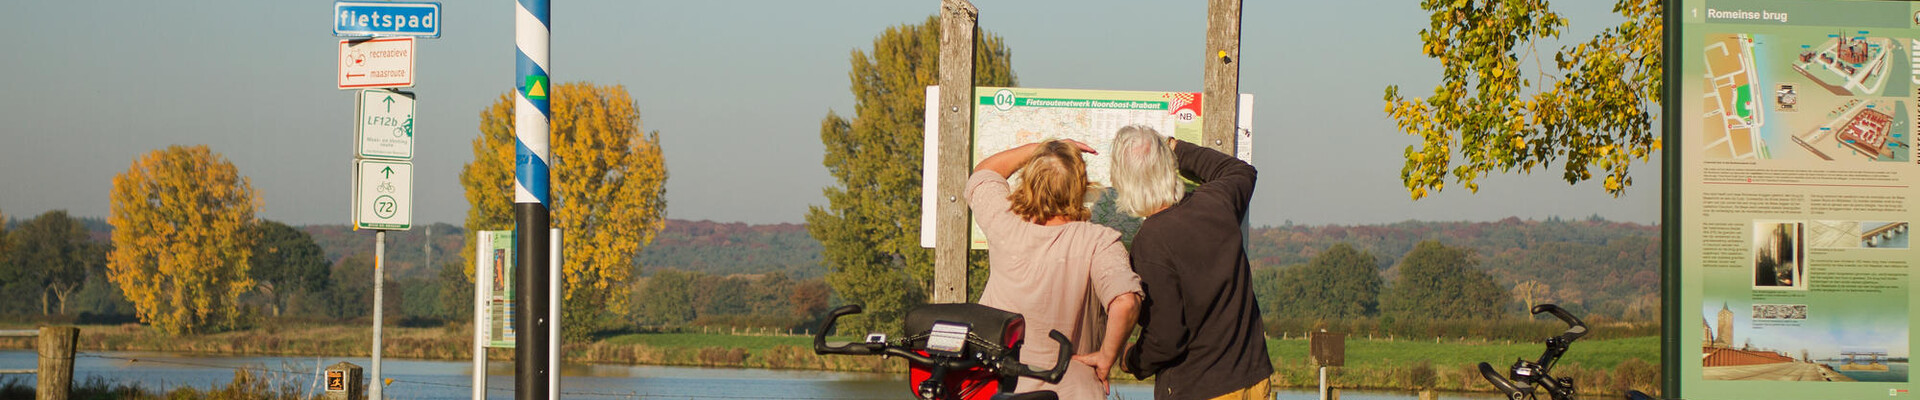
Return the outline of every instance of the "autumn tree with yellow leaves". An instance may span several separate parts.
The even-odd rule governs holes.
[[[251,228],[260,202],[248,178],[241,176],[234,165],[204,145],[185,147],[178,145],[150,152],[134,160],[128,171],[113,178],[109,222],[114,228],[112,239],[114,247],[108,258],[108,276],[135,306],[139,319],[167,333],[196,333],[237,326],[238,298],[253,287],[248,265],[256,235]]]
[[[551,88],[551,224],[563,232],[564,283],[563,322],[568,338],[581,338],[600,327],[613,310],[624,310],[636,266],[634,260],[664,226],[666,169],[657,131],[642,133],[640,114],[624,86],[599,86],[586,83],[564,83]],[[465,226],[470,232],[514,229],[512,200],[515,150],[513,96],[503,95],[481,113],[480,136],[473,141],[474,160],[464,167],[460,176],[470,207]],[[473,277],[474,236],[469,235],[465,248],[468,280]]]
[[[1645,161],[1662,146],[1652,126],[1662,91],[1662,2],[1658,0],[1616,0],[1613,11],[1626,19],[1585,41],[1558,49],[1548,63],[1536,49],[1540,41],[1558,37],[1568,21],[1553,10],[1548,0],[1423,0],[1420,6],[1431,13],[1429,27],[1420,32],[1424,55],[1441,62],[1442,79],[1429,97],[1407,99],[1396,84],[1385,89],[1386,112],[1405,134],[1421,137],[1421,144],[1407,147],[1401,177],[1413,200],[1444,189],[1447,175],[1469,190],[1478,192],[1478,178],[1496,172],[1530,172],[1557,162],[1567,183],[1578,183],[1603,172],[1602,189],[1617,197],[1633,184],[1628,165]]]

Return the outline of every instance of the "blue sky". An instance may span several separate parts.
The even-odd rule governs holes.
[[[0,88],[0,211],[17,218],[61,208],[79,216],[105,216],[111,179],[140,154],[175,144],[206,144],[236,164],[265,199],[260,217],[296,224],[348,224],[354,95],[334,88],[335,45],[330,29],[331,1],[215,1],[184,2],[24,2],[0,16],[5,82]],[[668,218],[759,223],[802,222],[807,206],[825,204],[820,189],[834,183],[822,165],[818,125],[829,109],[851,116],[848,56],[889,26],[919,22],[938,11],[938,0],[811,2],[763,1],[693,2],[567,1],[553,5],[552,74],[555,80],[625,85],[635,98],[646,130],[660,130],[669,170]],[[1658,165],[1638,164],[1635,188],[1616,200],[1593,184],[1567,185],[1556,170],[1484,178],[1479,195],[1454,186],[1434,198],[1410,202],[1398,179],[1402,150],[1417,139],[1399,133],[1382,112],[1382,89],[1390,83],[1422,95],[1437,82],[1438,64],[1420,56],[1417,32],[1428,23],[1416,2],[1247,2],[1244,6],[1242,92],[1255,94],[1256,164],[1262,172],[1251,219],[1254,225],[1387,223],[1401,221],[1600,216],[1645,224],[1658,221]],[[1200,91],[1206,9],[1202,2],[980,0],[981,27],[1006,38],[1022,86],[1114,90]],[[480,110],[513,87],[512,1],[444,1],[444,35],[418,44],[414,222],[462,222],[467,205],[457,180],[460,167],[470,160]],[[1574,24],[1566,37],[1583,38],[1620,19],[1608,12],[1612,2],[1556,2]]]

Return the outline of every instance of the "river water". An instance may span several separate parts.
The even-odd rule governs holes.
[[[869,373],[580,364],[567,364],[562,367],[562,397],[592,399],[632,398],[706,400],[750,399],[912,399],[903,375]],[[369,367],[367,358],[203,356],[137,352],[83,352],[76,358],[75,377],[77,383],[95,377],[161,391],[180,387],[208,388],[230,382],[235,368],[252,369],[284,385],[294,386],[305,392],[316,392],[321,378],[315,371],[341,361]],[[385,391],[389,399],[471,399],[471,362],[406,360],[387,358],[383,360],[383,377],[394,381]],[[496,361],[489,363],[488,399],[512,399],[512,363]],[[0,369],[32,369],[37,358],[32,351],[0,351]],[[1133,400],[1152,399],[1150,383],[1116,383],[1111,398]],[[1410,392],[1342,391],[1342,400],[1402,400],[1416,397]],[[1277,391],[1276,399],[1295,400],[1317,399],[1317,393],[1309,390]],[[1447,393],[1443,399],[1494,399],[1489,395]],[[14,379],[31,386],[32,376],[9,376],[0,379]]]

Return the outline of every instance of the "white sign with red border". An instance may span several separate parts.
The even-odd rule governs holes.
[[[391,88],[413,87],[414,83],[414,67],[415,39],[411,37],[394,37],[363,40],[339,40],[338,89]]]

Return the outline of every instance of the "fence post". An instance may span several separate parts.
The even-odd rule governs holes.
[[[40,327],[37,349],[39,357],[36,370],[37,382],[36,399],[41,400],[66,400],[71,392],[75,350],[78,331],[76,327],[50,327]]]

